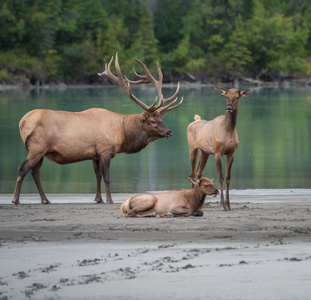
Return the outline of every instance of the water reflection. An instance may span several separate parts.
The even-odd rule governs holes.
[[[311,144],[310,130],[311,126],[311,99],[310,88],[250,88],[253,92],[247,97],[243,97],[240,101],[237,129],[239,134],[240,144],[235,154],[235,159],[232,169],[231,189],[291,188],[311,188],[310,177],[310,158],[309,151]],[[225,112],[225,98],[209,87],[182,87],[179,95],[184,97],[184,103],[177,109],[170,112],[164,120],[174,134],[170,139],[156,141],[137,154],[118,154],[111,162],[111,188],[113,193],[124,192],[134,193],[148,191],[190,187],[187,177],[190,173],[186,129],[196,113],[205,119],[211,119]],[[22,116],[30,110],[37,108],[46,108],[58,110],[80,111],[92,107],[102,107],[120,113],[138,113],[142,111],[140,107],[128,99],[122,90],[118,88],[72,88],[61,90],[46,90],[42,89],[27,91],[22,90],[0,91],[0,193],[13,193],[17,174],[17,169],[26,157],[26,151],[19,135],[18,123]],[[41,175],[42,184],[46,193],[95,193],[96,183],[91,161],[61,166],[44,159]],[[138,97],[148,104],[153,103],[156,93],[152,88],[146,87],[132,90]],[[214,157],[210,156],[204,175],[214,179],[218,187],[217,174]],[[37,192],[30,174],[27,174],[21,193],[30,193]],[[165,98],[176,90],[172,87],[163,89]]]

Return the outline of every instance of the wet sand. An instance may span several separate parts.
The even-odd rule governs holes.
[[[9,204],[12,195],[0,195],[0,300],[9,299],[310,299],[311,291],[311,190],[297,191],[237,191],[232,193],[231,200],[232,212],[220,212],[218,198],[206,198],[203,217],[173,218],[151,218],[137,219],[125,218],[118,208],[127,195],[119,194],[113,197],[117,203],[112,205],[100,205],[92,203],[93,195],[49,195],[52,205],[34,204],[40,202],[38,195],[22,195],[21,200],[22,205],[16,206]]]

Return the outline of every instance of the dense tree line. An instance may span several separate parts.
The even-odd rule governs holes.
[[[243,77],[271,80],[287,77],[299,78],[308,76],[311,72],[311,7],[308,0],[148,0],[25,0],[1,0],[0,5],[0,83],[42,84],[52,82],[81,83],[92,83],[98,81],[97,72],[102,71],[105,63],[118,51],[123,73],[132,73],[133,57],[137,57],[152,67],[159,60],[166,79],[183,78],[205,81],[212,78],[231,80]]]

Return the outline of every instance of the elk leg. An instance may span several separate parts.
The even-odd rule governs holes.
[[[156,216],[157,212],[155,211],[154,207],[157,201],[157,200],[154,196],[150,195],[139,195],[130,199],[129,205],[130,209],[130,212],[125,216],[130,217],[147,217]]]
[[[110,155],[106,155],[103,157],[101,159],[102,172],[105,184],[106,194],[106,203],[113,204],[114,202],[112,201],[110,189],[110,169],[111,155],[109,154]]]
[[[16,183],[16,185],[12,202],[13,203],[16,205],[20,204],[20,202],[19,200],[22,183],[26,174],[29,172],[30,168],[28,165],[28,163],[27,158],[18,169],[18,175]]]
[[[208,157],[209,159],[209,154],[204,152],[205,151],[200,150],[200,158],[199,163],[197,168],[196,177],[196,178],[200,179],[202,177],[203,171],[207,163]]]
[[[230,155],[232,156],[227,156],[226,169],[226,194],[225,205],[228,210],[231,210],[229,198],[229,187],[231,176],[231,169],[234,159],[234,155]]]
[[[157,212],[153,209],[150,210],[142,212],[135,212],[135,217],[140,217],[138,218],[147,217],[155,217],[157,216]],[[130,214],[132,211],[127,215],[127,217],[131,217]]]
[[[43,156],[40,161],[32,168],[31,172],[35,183],[37,188],[40,195],[42,205],[43,204],[49,204],[51,203],[47,198],[42,188],[40,180],[40,171],[43,161]]]
[[[189,149],[190,160],[191,166],[191,174],[190,176],[194,178],[196,178],[196,163],[198,151],[197,147],[196,149]]]
[[[30,158],[29,153],[26,159],[20,166],[18,169],[18,175],[16,183],[16,185],[12,202],[13,203],[17,205],[21,203],[20,202],[19,200],[21,188],[24,178],[29,171],[36,165],[37,165],[40,160],[41,160],[43,156],[31,157]]]
[[[97,185],[95,200],[98,203],[103,203],[103,200],[101,194],[101,180],[103,176],[102,175],[102,171],[101,166],[99,160],[93,160],[93,165],[96,177]]]
[[[222,159],[221,155],[215,155],[216,165],[218,173],[220,186],[220,206],[222,209],[223,210],[227,210],[227,209],[224,202],[223,188],[224,178],[222,168]]]
[[[177,217],[178,216],[182,216],[187,217],[193,215],[193,210],[189,208],[184,207],[177,204],[170,205],[169,212],[173,214],[173,216]]]

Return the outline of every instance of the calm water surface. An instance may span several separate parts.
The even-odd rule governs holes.
[[[235,155],[232,171],[231,189],[278,189],[311,188],[310,156],[311,142],[311,88],[266,88],[250,87],[253,93],[240,99],[238,122],[237,127],[240,143]],[[130,193],[191,187],[187,177],[191,172],[186,135],[186,129],[196,113],[208,120],[225,113],[225,97],[220,95],[211,87],[182,87],[179,94],[184,97],[184,102],[179,108],[168,113],[164,120],[174,135],[169,139],[155,141],[137,154],[118,154],[111,162],[111,189],[113,193]],[[0,193],[14,193],[18,166],[26,159],[26,151],[19,134],[18,123],[22,116],[32,109],[43,108],[58,110],[79,111],[94,107],[101,107],[120,113],[138,113],[143,112],[140,107],[127,98],[121,88],[85,88],[22,90],[0,91]],[[41,179],[45,193],[95,193],[96,183],[91,161],[65,165],[58,165],[45,159],[41,171]],[[155,100],[155,92],[153,88],[146,87],[133,90],[137,97],[149,105]],[[214,155],[210,157],[203,175],[215,179],[216,186],[219,187]],[[23,182],[22,193],[34,193],[38,192],[29,173]],[[175,88],[164,88],[164,97],[171,95]]]

